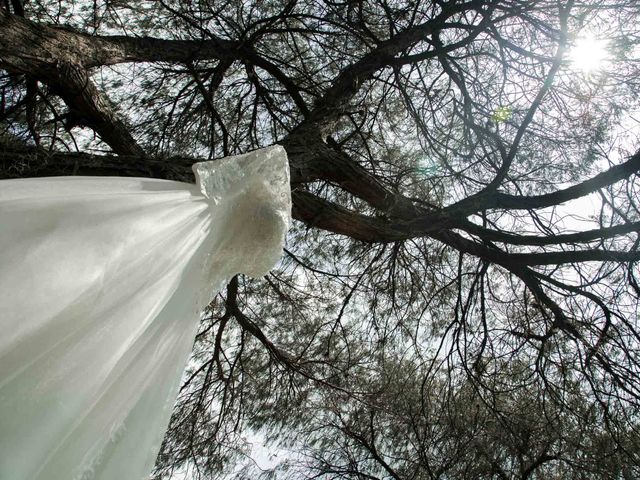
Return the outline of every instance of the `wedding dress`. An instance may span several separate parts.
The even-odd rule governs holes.
[[[154,179],[109,177],[57,177],[0,181],[0,480],[143,480],[149,475],[167,427],[183,371],[190,352],[202,310],[228,278],[240,272],[254,277],[264,276],[280,257],[291,210],[288,164],[284,148],[277,146],[242,155],[194,165],[197,185]]]

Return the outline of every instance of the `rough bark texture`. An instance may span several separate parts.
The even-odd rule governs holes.
[[[238,46],[237,42],[213,39],[201,41],[189,40],[167,40],[148,37],[106,36],[92,36],[71,28],[38,24],[2,10],[0,14],[0,56],[4,67],[16,72],[39,75],[45,75],[55,70],[56,63],[61,62],[73,63],[86,68],[90,68],[127,62],[151,62],[158,61],[183,63],[187,60],[212,59],[228,58]]]

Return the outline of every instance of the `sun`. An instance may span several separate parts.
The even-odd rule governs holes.
[[[607,41],[602,39],[598,39],[592,36],[586,37],[578,38],[569,52],[569,57],[572,67],[587,74],[590,74],[602,69],[609,56],[607,48]]]

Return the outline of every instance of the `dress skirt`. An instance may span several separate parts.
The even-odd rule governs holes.
[[[290,219],[290,193],[288,167],[285,150],[277,146],[247,154],[194,165],[198,185],[154,179],[107,177],[56,177],[0,181],[0,480],[140,480],[148,478],[165,433],[202,312],[222,285],[237,272],[262,277],[278,261]]]

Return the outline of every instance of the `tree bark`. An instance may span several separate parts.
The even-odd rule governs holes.
[[[68,27],[56,27],[36,23],[0,10],[0,57],[5,68],[21,73],[44,75],[54,70],[57,62],[68,62],[86,68],[130,62],[153,62],[158,61],[183,63],[188,60],[219,59],[227,59],[238,47],[238,43],[222,39],[194,40],[177,40],[146,37],[108,36],[92,36]]]

